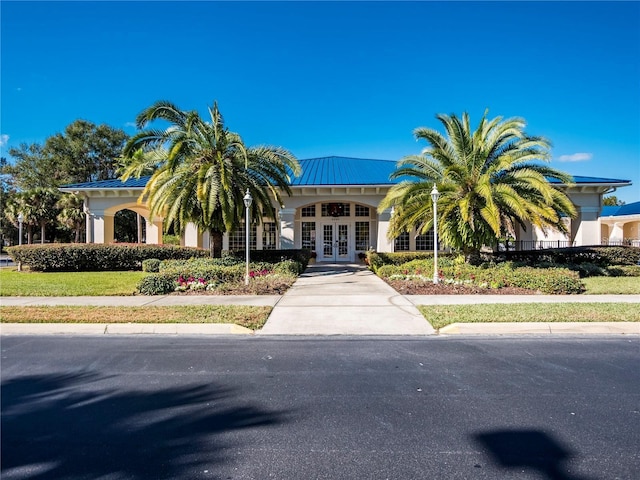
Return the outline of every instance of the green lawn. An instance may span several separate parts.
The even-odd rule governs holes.
[[[640,309],[638,304],[618,303],[592,303],[522,304],[433,305],[417,307],[434,328],[438,329],[453,323],[514,322],[619,322],[623,321],[640,322]]]
[[[14,268],[1,268],[0,273],[0,296],[126,296],[133,295],[136,291],[136,286],[139,280],[147,274],[143,272],[55,272],[48,273],[24,271],[18,273]]]
[[[138,323],[231,323],[255,330],[261,328],[267,320],[272,308],[267,306],[250,306],[205,305],[201,306],[176,306],[156,307],[152,306],[138,307],[72,306],[52,306],[0,307],[0,318],[2,323],[128,323],[134,321]]]
[[[640,277],[590,277],[582,279],[586,287],[586,294],[636,294],[640,295]]]

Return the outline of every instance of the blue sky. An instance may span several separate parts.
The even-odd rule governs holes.
[[[205,111],[216,99],[230,129],[241,134],[248,145],[267,144],[284,146],[300,158],[335,155],[394,160],[419,152],[425,145],[415,141],[411,131],[418,126],[441,128],[434,115],[468,112],[474,125],[488,107],[490,116],[524,117],[528,133],[547,137],[553,142],[553,166],[571,174],[633,180],[633,184],[614,193],[628,203],[640,200],[640,2],[122,2],[15,2],[1,1],[1,108],[0,143],[3,157],[11,146],[45,140],[79,118],[135,132],[132,122],[140,111],[159,99],[174,101],[181,109]]]

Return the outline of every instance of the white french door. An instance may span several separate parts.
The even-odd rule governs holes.
[[[318,261],[331,261],[335,262],[346,261],[352,261],[352,253],[350,247],[350,231],[349,224],[336,222],[334,223],[327,223],[321,224],[320,239],[320,247],[318,250]]]

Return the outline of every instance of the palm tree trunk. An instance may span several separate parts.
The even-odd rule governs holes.
[[[46,229],[44,221],[43,223],[42,221],[40,225],[41,229],[41,242],[39,243],[44,244],[45,242],[45,237]]]
[[[209,238],[210,250],[210,254],[212,258],[220,258],[222,255],[223,233],[224,232],[211,230],[209,232],[210,240]]]

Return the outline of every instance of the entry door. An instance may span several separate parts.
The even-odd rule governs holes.
[[[322,224],[322,254],[321,261],[350,261],[349,235],[349,225],[338,223]]]

